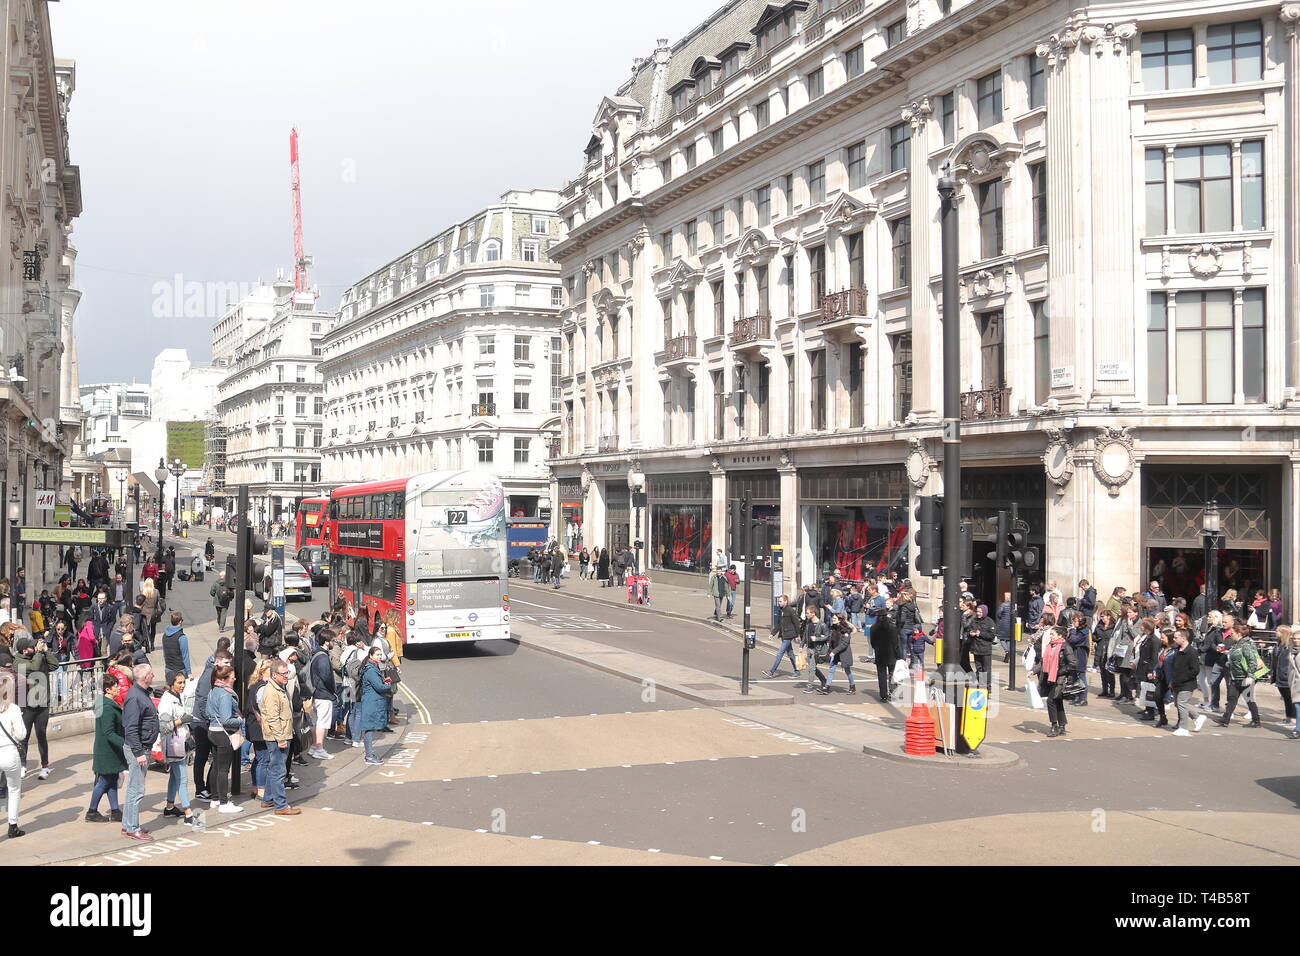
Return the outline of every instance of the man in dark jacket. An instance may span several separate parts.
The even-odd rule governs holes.
[[[1195,647],[1191,644],[1191,635],[1187,629],[1180,628],[1175,631],[1174,641],[1175,645],[1171,689],[1175,697],[1178,719],[1174,734],[1180,736],[1190,736],[1191,732],[1200,730],[1206,719],[1206,715],[1198,715],[1194,721],[1191,717],[1190,699],[1192,691],[1196,689],[1201,663]]]
[[[1039,586],[1035,585],[1030,588],[1030,596],[1027,610],[1026,627],[1028,632],[1032,633],[1038,630],[1045,603]]]
[[[974,661],[974,667],[979,684],[987,690],[991,690],[991,670],[993,641],[995,632],[993,622],[987,617],[987,605],[977,605],[974,615],[967,624],[967,631],[970,653]]]
[[[1079,589],[1078,612],[1084,615],[1085,619],[1090,622],[1095,613],[1097,593],[1095,588],[1091,586],[1087,579],[1081,579],[1078,585]]]
[[[147,842],[152,840],[151,836],[140,828],[139,815],[152,748],[159,735],[159,721],[150,691],[154,675],[149,664],[137,664],[134,671],[135,681],[127,695],[123,705],[124,750],[129,770],[128,784],[123,803],[122,835],[132,839]]]
[[[92,624],[97,642],[104,647],[112,633],[118,617],[118,610],[115,604],[107,600],[107,592],[101,590],[96,593],[94,602],[91,607],[89,619]]]
[[[1004,592],[1003,602],[996,608],[996,637],[1004,652],[1003,663],[1007,663],[1010,657],[1015,615],[1015,608],[1011,601],[1010,592]]]
[[[324,739],[327,731],[333,727],[334,709],[338,691],[330,655],[333,644],[333,633],[322,629],[318,648],[311,657],[307,667],[311,674],[313,686],[312,694],[315,746],[308,751],[309,755],[323,760],[334,759],[324,748]]]
[[[561,578],[562,570],[565,564],[563,552],[557,548],[553,551],[551,559],[551,576],[553,584],[553,589],[559,589],[561,584]]]
[[[770,669],[761,675],[769,680],[775,677],[782,658],[788,657],[794,670],[794,677],[798,678],[800,674],[792,645],[802,631],[799,612],[790,602],[787,596],[783,594],[777,599],[779,607],[777,625],[770,635],[774,639],[779,639],[779,646]]]
[[[897,612],[894,606],[894,598],[886,599],[885,608],[877,613],[870,635],[870,642],[874,650],[880,698],[882,702],[887,702],[891,699],[892,689],[892,673],[899,656],[899,641],[897,621]]]
[[[101,586],[107,587],[110,583],[109,568],[108,561],[102,552],[96,551],[90,561],[88,571],[89,583],[92,589]]]

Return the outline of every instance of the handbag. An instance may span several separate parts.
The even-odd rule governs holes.
[[[1062,697],[1075,697],[1087,691],[1087,685],[1077,673],[1057,685],[1057,690]]]
[[[1043,698],[1036,680],[1027,680],[1026,685],[1027,698],[1030,708],[1037,710],[1043,710],[1047,707]]]
[[[796,669],[801,671],[807,669],[808,661],[806,650],[802,648],[798,650],[796,657]]]
[[[231,732],[225,731],[230,741],[233,750],[239,751],[242,747],[244,742],[243,732],[239,731]]]
[[[1140,684],[1140,691],[1137,703],[1141,708],[1154,707],[1156,702],[1156,687],[1154,683],[1143,680]]]
[[[189,750],[188,742],[178,731],[170,734],[166,735],[164,745],[164,757],[175,760],[184,758]]]

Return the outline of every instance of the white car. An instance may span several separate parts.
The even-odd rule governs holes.
[[[312,582],[310,576],[304,567],[297,560],[285,559],[284,564],[284,585],[286,601],[295,597],[301,597],[310,601],[312,595]],[[269,565],[262,579],[258,596],[268,600],[271,593],[271,571]]]

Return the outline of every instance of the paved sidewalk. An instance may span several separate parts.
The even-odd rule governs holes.
[[[510,582],[511,588],[521,588],[585,600],[663,615],[693,622],[705,622],[741,637],[743,630],[743,590],[738,590],[734,616],[715,623],[712,617],[713,601],[704,588],[694,588],[660,582],[650,575],[651,603],[643,605],[628,602],[627,587],[602,587],[602,582],[582,580],[576,577],[565,578],[558,593],[550,585],[534,584],[529,580],[518,579]],[[756,602],[751,605],[754,625],[761,639],[770,632],[770,618],[766,604],[760,605]]]

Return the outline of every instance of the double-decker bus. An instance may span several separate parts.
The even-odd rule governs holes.
[[[312,545],[328,545],[328,511],[330,499],[326,497],[303,498],[298,507],[295,519],[295,552]]]
[[[507,583],[507,541],[504,491],[497,476],[477,471],[431,472],[407,478],[370,482],[336,488],[330,495],[328,532],[331,557],[331,601],[342,595],[371,626],[391,609],[398,611],[398,627],[407,643],[443,643],[506,639],[510,637]]]

